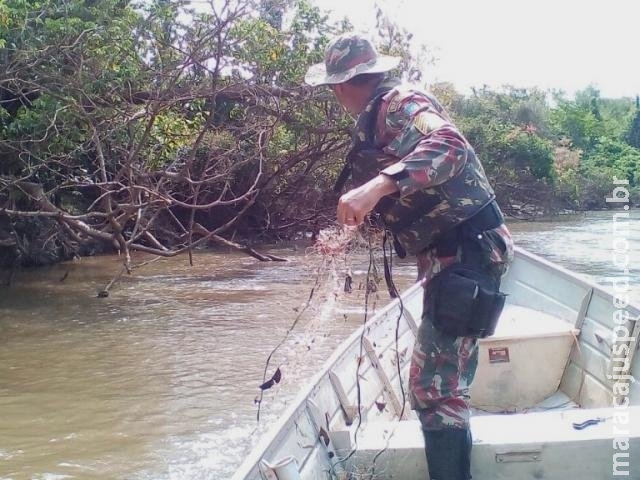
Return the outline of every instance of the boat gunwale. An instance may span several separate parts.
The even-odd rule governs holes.
[[[332,366],[343,359],[355,342],[359,342],[364,330],[390,312],[400,303],[397,298],[389,302],[365,323],[361,324],[348,338],[343,341],[322,365],[319,372],[314,375],[302,388],[295,397],[292,402],[278,418],[275,424],[265,433],[233,476],[232,480],[245,479],[250,472],[259,467],[259,463],[267,449],[282,435],[286,433],[285,426],[290,422],[291,418],[297,418],[307,407],[307,402],[316,389],[323,378],[328,376]],[[403,300],[415,294],[415,290],[422,289],[421,282],[416,282],[403,292],[402,296]]]
[[[548,270],[561,274],[566,277],[579,283],[586,287],[593,289],[594,293],[597,293],[601,296],[612,301],[615,295],[594,281],[586,278],[558,264],[552,262],[538,255],[528,251],[520,247],[515,247],[515,254],[531,260]],[[630,301],[625,308],[627,310],[633,310],[635,318],[630,318],[631,322],[640,320],[640,304]]]

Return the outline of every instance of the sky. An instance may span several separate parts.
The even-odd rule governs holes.
[[[505,84],[521,87],[563,90],[569,97],[590,85],[599,89],[602,97],[635,97],[640,91],[640,0],[579,1],[573,0],[410,0],[377,0],[391,18],[414,34],[415,40],[427,45],[435,58],[435,64],[426,67],[424,79],[428,84],[440,81],[449,81],[462,93],[469,93],[471,88],[487,85],[496,89]],[[358,30],[367,31],[373,24],[373,0],[312,0],[316,5],[339,16],[348,16]]]

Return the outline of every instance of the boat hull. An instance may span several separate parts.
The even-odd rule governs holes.
[[[613,353],[611,333],[615,328],[617,307],[612,294],[576,275],[518,248],[515,261],[502,285],[509,296],[509,311],[516,311],[526,327],[509,325],[509,313],[502,316],[495,336],[480,342],[480,367],[472,388],[472,402],[475,408],[471,421],[474,444],[472,452],[472,472],[474,480],[581,478],[599,480],[613,476],[616,470],[627,478],[640,479],[640,388],[627,378],[627,395],[616,395],[613,384],[640,372],[640,356],[634,356],[638,344],[627,339],[626,358],[619,362]],[[423,479],[427,476],[424,445],[419,423],[407,404],[406,387],[411,351],[422,312],[422,287],[416,283],[351,335],[334,353],[238,469],[232,480],[280,479],[268,465],[293,456],[300,480],[352,479]],[[628,304],[626,330],[637,335],[639,308]],[[581,430],[573,426],[602,418]],[[617,371],[618,362],[626,369]]]

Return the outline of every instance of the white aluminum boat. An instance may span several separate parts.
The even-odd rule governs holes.
[[[623,279],[617,284],[621,293],[615,297],[600,287],[519,248],[515,260],[503,282],[502,290],[510,295],[494,336],[480,341],[479,365],[470,396],[474,410],[471,422],[474,444],[472,452],[472,473],[474,480],[578,479],[601,480],[620,477],[640,480],[640,384],[633,376],[640,377],[640,355],[636,355],[640,308],[627,303]],[[417,284],[404,291],[401,302],[394,300],[351,335],[336,351],[241,465],[232,480],[428,479],[423,439],[418,421],[405,398],[411,352],[422,311],[422,287]]]

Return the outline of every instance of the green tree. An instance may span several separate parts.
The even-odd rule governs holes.
[[[476,89],[472,96],[464,97],[448,94],[445,98],[449,99],[451,111],[458,125],[474,147],[481,159],[491,182],[501,203],[510,214],[519,215],[521,209],[533,207],[549,211],[551,207],[549,203],[555,174],[553,167],[554,157],[554,145],[550,136],[549,115],[544,92],[536,90],[526,90],[507,87],[500,91],[496,91],[486,88]]]
[[[612,176],[628,179],[632,187],[637,184],[638,158],[640,151],[626,142],[630,139],[629,132],[633,129],[634,115],[633,102],[628,98],[614,99],[601,98],[599,92],[593,86],[577,93],[574,100],[570,100],[557,97],[558,103],[551,113],[553,131],[559,142],[567,141],[564,147],[576,152],[580,163],[572,166],[570,170],[564,170],[561,179],[561,190],[573,192],[572,198],[581,208],[602,208],[608,206],[604,201],[606,193],[610,187]],[[567,182],[573,182],[573,188],[568,188]]]
[[[627,144],[620,140],[603,137],[591,154],[583,161],[582,165],[584,173],[594,173],[598,171],[605,171],[609,172],[610,177],[614,175],[620,179],[628,179],[630,186],[638,186],[640,171],[640,150]],[[608,183],[612,183],[610,178]]]
[[[640,96],[636,96],[636,110],[630,125],[627,137],[628,143],[632,146],[636,148],[640,148]]]
[[[556,108],[552,111],[551,120],[553,128],[556,133],[559,137],[565,137],[571,139],[573,146],[587,152],[592,151],[601,135],[601,124],[594,114],[590,104],[579,103],[569,100],[560,99]]]

